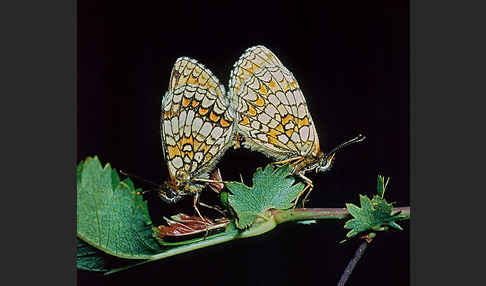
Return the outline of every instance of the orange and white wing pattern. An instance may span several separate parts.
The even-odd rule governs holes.
[[[260,45],[261,46],[255,46],[247,49],[239,59],[233,66],[230,77],[229,88],[230,88],[229,93],[234,97],[238,95],[238,91],[243,83],[250,77],[258,70],[267,65],[283,65],[280,61],[270,50],[265,47]]]
[[[237,108],[238,116],[237,130],[245,139],[244,146],[260,151],[266,155],[277,160],[282,160],[307,155],[311,153],[315,155],[319,150],[319,142],[315,127],[310,114],[303,94],[296,80],[290,71],[286,69],[272,52],[263,46],[257,46],[248,49],[235,64],[231,73],[230,86],[233,101]]]
[[[164,156],[171,174],[178,181],[189,181],[193,178],[207,178],[209,173],[224,153],[233,143],[233,138],[236,130],[232,113],[229,108],[229,101],[225,94],[224,86],[220,85],[218,79],[200,63],[193,59],[184,57],[177,59],[172,71],[168,90],[162,99],[161,132],[162,145]]]

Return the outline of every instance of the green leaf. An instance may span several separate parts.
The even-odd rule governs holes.
[[[402,229],[396,222],[398,213],[392,213],[392,204],[387,203],[380,195],[375,195],[371,201],[367,196],[360,195],[360,200],[361,208],[353,204],[345,204],[349,212],[354,218],[349,220],[345,223],[344,228],[352,230],[347,233],[346,237],[350,238],[360,233],[367,231],[382,231],[387,229],[387,226],[402,230]],[[383,186],[387,186],[384,183]]]
[[[385,178],[384,176],[380,175],[378,175],[377,178],[377,192],[379,197],[384,198],[384,193],[385,195],[386,188],[389,182],[390,178]]]
[[[77,169],[77,184],[81,183],[80,182],[81,175],[83,168],[84,162],[82,161],[78,164]]]
[[[403,229],[395,222],[398,218],[399,212],[392,214],[393,204],[388,202],[384,199],[384,195],[389,182],[390,178],[386,178],[382,175],[378,175],[377,180],[377,194],[371,200],[366,196],[360,195],[360,200],[361,208],[353,204],[345,204],[349,212],[354,218],[347,221],[344,226],[345,229],[352,229],[347,233],[346,237],[350,238],[362,232],[371,231],[383,231],[388,229],[388,226],[401,230]]]
[[[120,179],[116,171],[116,170],[113,169],[111,174],[111,178],[112,188],[114,189],[118,188],[117,187],[120,183]]]
[[[227,208],[229,207],[228,196],[229,195],[228,192],[224,191],[223,190],[220,194],[220,201],[223,206],[223,207]]]
[[[253,186],[249,187],[242,183],[238,182],[230,182],[226,183],[227,188],[233,193],[228,196],[229,203],[236,213],[238,218],[235,225],[240,229],[246,228],[252,224],[257,217],[268,218],[267,211],[271,209],[287,209],[293,206],[293,202],[298,196],[304,188],[304,184],[300,182],[294,185],[295,179],[291,176],[292,166],[287,165],[279,168],[277,168],[270,164],[266,166],[264,170],[258,168],[253,176]]]
[[[152,235],[152,224],[148,212],[147,204],[135,189],[130,179],[120,180],[118,175],[108,163],[103,168],[97,157],[89,157],[78,166],[77,205],[77,236],[85,242],[94,247],[116,257],[134,259],[146,259],[156,252],[161,250]]]
[[[108,255],[84,242],[77,237],[77,268],[82,270],[102,272],[108,271],[110,268],[109,266],[113,257],[113,256]]]
[[[384,195],[384,180],[383,176],[379,175],[377,177],[377,190],[378,196],[383,197]]]

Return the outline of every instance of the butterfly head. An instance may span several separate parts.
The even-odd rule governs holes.
[[[173,181],[169,180],[168,180],[161,185],[157,193],[159,198],[163,201],[170,204],[176,203],[182,199],[184,195],[178,190],[181,190],[181,186],[180,186]]]
[[[315,172],[321,172],[323,173],[328,171],[332,168],[335,158],[335,153],[334,153],[323,156],[322,155],[322,159],[320,159],[319,163],[315,170],[317,171]]]
[[[167,203],[175,203],[179,201],[186,195],[190,193],[188,179],[189,175],[183,170],[179,170],[174,177],[170,171],[169,174],[170,178],[161,185],[158,191],[158,195],[160,199]]]
[[[335,158],[336,152],[344,147],[355,143],[362,142],[366,138],[364,135],[360,134],[358,136],[339,145],[334,148],[329,152],[325,155],[321,155],[323,159],[320,159],[319,164],[316,168],[316,172],[324,172],[328,171],[332,168]]]

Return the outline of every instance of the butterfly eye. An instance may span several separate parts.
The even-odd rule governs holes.
[[[322,159],[319,165],[316,169],[316,172],[324,172],[329,171],[332,167],[335,157],[335,153],[332,153],[329,157],[329,155],[322,158]]]
[[[163,201],[170,204],[176,203],[182,199],[183,197],[183,196],[178,194],[169,188],[165,187],[162,188],[164,189],[160,189],[158,193],[159,198]]]

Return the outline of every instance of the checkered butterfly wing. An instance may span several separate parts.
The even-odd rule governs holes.
[[[238,131],[245,139],[244,146],[257,150],[274,159],[281,160],[307,155],[311,152],[315,155],[319,150],[319,142],[315,127],[302,92],[296,80],[290,71],[284,67],[278,58],[269,50],[262,46],[256,46],[246,50],[235,64],[231,73],[230,86],[230,92],[232,100],[237,107],[237,111],[239,116],[237,126]]]
[[[189,180],[196,177],[201,178],[207,178],[207,173],[211,171],[227,149],[232,144],[235,131],[234,120],[228,108],[229,101],[225,94],[224,86],[220,85],[218,79],[205,67],[194,59],[183,57],[178,59],[174,65],[170,79],[169,88],[162,100],[161,125],[161,135],[163,152],[171,175],[180,180]]]

